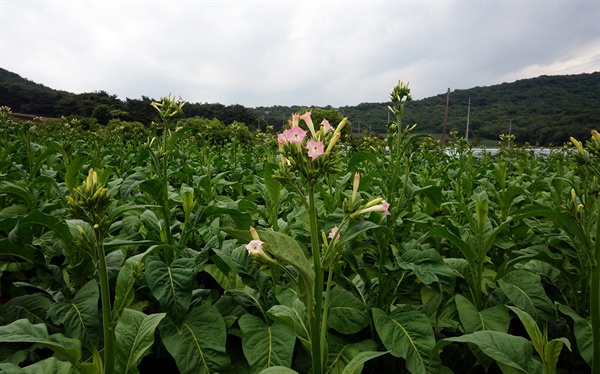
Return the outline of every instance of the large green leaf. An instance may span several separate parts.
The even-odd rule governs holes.
[[[524,338],[497,331],[486,330],[484,331],[478,331],[457,337],[449,338],[444,339],[438,343],[437,347],[442,347],[450,342],[459,342],[475,344],[483,352],[498,363],[517,370],[521,373],[532,374],[529,370],[533,366],[532,361],[533,348],[531,342]]]
[[[510,324],[510,317],[507,309],[505,306],[501,305],[496,306],[479,311],[477,309],[467,298],[459,294],[456,294],[455,299],[456,306],[459,316],[459,318],[466,334],[477,331],[488,330],[507,332]]]
[[[81,342],[77,339],[68,338],[59,333],[51,335],[48,334],[46,325],[42,324],[32,324],[28,319],[20,319],[8,325],[0,326],[0,343],[27,343],[38,344],[52,350],[68,361],[73,366],[79,368],[82,373],[89,373],[88,366],[81,364]]]
[[[54,357],[50,357],[23,368],[24,372],[30,374],[36,374],[40,373],[47,374],[79,374],[79,371],[74,368],[70,362],[66,361],[62,361]],[[10,372],[6,372],[6,374],[10,374]]]
[[[135,374],[139,373],[137,367],[148,349],[154,344],[154,332],[161,320],[165,317],[165,313],[147,315],[141,312],[130,309],[124,309],[115,330],[116,343],[115,344],[115,369],[117,373],[130,374]]]
[[[533,317],[535,320],[549,322],[554,318],[556,312],[553,304],[546,294],[539,276],[526,270],[513,270],[505,275],[502,279],[498,280],[501,289],[513,304]]]
[[[149,287],[154,297],[159,301],[161,308],[175,323],[179,323],[183,321],[188,311],[192,297],[193,283],[193,278],[195,274],[195,261],[191,258],[181,258],[176,260],[169,266],[160,260],[153,258],[146,259],[145,270],[145,277]]]
[[[340,287],[336,286],[331,289],[329,309],[329,316],[328,323],[330,327],[339,332],[345,334],[354,334],[360,331],[371,322],[370,315],[366,306],[362,301],[357,298],[350,292]]]
[[[98,311],[99,289],[96,280],[92,279],[81,288],[70,302],[60,302],[56,304],[48,310],[48,315],[53,319],[54,323],[61,324],[65,327],[65,333],[68,337],[80,340],[91,352],[98,346],[99,338],[98,330],[100,325],[99,320]]]
[[[216,308],[211,305],[203,305],[190,311],[180,327],[169,318],[165,318],[159,326],[160,336],[165,346],[176,362],[180,373],[187,374],[223,373],[227,371],[230,365],[230,359],[226,352],[225,346],[227,335],[225,322]]]
[[[5,323],[13,322],[19,319],[26,318],[33,323],[46,323],[46,316],[48,309],[53,306],[53,300],[47,295],[37,293],[35,294],[27,294],[22,296],[18,296],[11,299],[4,304],[0,306],[0,315]]]
[[[308,318],[305,305],[301,302],[296,294],[290,290],[286,289],[282,289],[277,295],[279,303],[271,307],[267,312],[268,317],[275,321],[283,323],[293,328],[297,337],[306,348],[310,349],[310,338]]]
[[[574,310],[565,305],[559,304],[558,308],[560,312],[570,317],[574,322],[573,330],[577,347],[577,350],[581,356],[590,367],[592,366],[593,356],[593,341],[594,337],[590,318],[583,318],[577,314]]]
[[[294,344],[296,337],[293,329],[287,325],[276,322],[268,327],[261,319],[250,314],[245,314],[240,318],[238,322],[242,332],[242,346],[244,354],[250,365],[252,374],[259,373],[262,369],[273,366],[291,366],[294,348]]]
[[[421,242],[430,237],[438,236],[448,240],[461,251],[464,257],[468,262],[470,264],[474,263],[477,257],[475,250],[464,240],[448,230],[446,227],[442,226],[433,229],[427,232],[428,233],[424,235],[418,240]]]
[[[79,183],[79,178],[81,169],[85,165],[87,161],[87,157],[81,156],[72,160],[69,164],[65,173],[65,184],[68,189],[72,193],[73,189],[77,187]]]
[[[275,367],[270,367],[263,370],[258,374],[298,374],[298,372],[290,368],[282,366],[273,366]]]
[[[118,274],[116,284],[112,315],[113,320],[118,320],[121,312],[133,302],[135,295],[135,284],[138,279],[138,277],[141,278],[143,274],[141,273],[144,267],[145,258],[156,248],[152,247],[143,253],[132,256],[125,261]]]
[[[267,245],[267,250],[277,258],[282,259],[294,267],[298,271],[305,283],[307,290],[312,290],[315,278],[315,274],[313,269],[307,258],[305,252],[295,239],[285,234],[271,231],[259,231],[259,236]]]
[[[436,372],[440,367],[439,357],[432,354],[435,343],[434,333],[428,317],[422,313],[407,306],[396,308],[390,315],[379,309],[375,308],[372,310],[374,322],[378,334],[385,347],[396,357],[401,357],[405,359],[407,368],[411,373],[421,373]]]
[[[330,334],[327,339],[328,345],[328,357],[326,365],[326,372],[329,374],[341,374],[345,373],[349,374],[360,373],[364,364],[368,359],[361,361],[367,355],[373,354],[382,355],[388,352],[375,352],[377,348],[376,342],[372,340],[367,340],[359,342],[351,343],[336,335]]]

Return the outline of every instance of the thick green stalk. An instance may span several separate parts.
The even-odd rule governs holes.
[[[591,297],[590,301],[591,305],[591,319],[593,343],[593,351],[592,374],[600,374],[600,237],[600,206],[599,204],[597,217],[596,238],[594,259],[594,263],[592,265],[592,272]]]
[[[322,318],[323,274],[321,264],[319,242],[314,191],[314,186],[309,184],[308,188],[309,204],[309,218],[311,233],[311,244],[315,275],[314,298],[315,303],[312,315],[310,319],[311,339],[311,349],[313,368],[313,374],[323,374],[323,366],[324,352],[321,346],[320,326]]]
[[[104,337],[104,361],[103,365],[105,374],[114,374],[115,362],[115,336],[113,322],[111,316],[110,290],[108,276],[108,271],[103,243],[104,236],[102,232],[96,231],[98,265],[98,269],[100,281],[101,301]]]

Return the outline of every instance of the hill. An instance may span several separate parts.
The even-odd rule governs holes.
[[[447,131],[457,130],[460,136],[464,136],[470,98],[469,135],[470,140],[480,138],[497,139],[500,134],[514,133],[517,142],[544,145],[551,144],[560,145],[567,141],[571,135],[581,139],[588,137],[591,129],[600,129],[600,72],[587,74],[552,76],[543,76],[490,86],[450,91],[450,98]],[[23,78],[16,74],[0,68],[0,105],[9,106],[15,112],[51,117],[75,115],[99,118],[105,120],[110,117],[136,121],[147,124],[155,118],[153,110],[148,104],[153,100],[149,98],[119,100],[116,96],[103,91],[80,94],[58,91]],[[235,121],[242,122],[251,127],[270,125],[277,129],[281,128],[290,114],[304,108],[300,106],[281,106],[246,108],[240,105],[233,105],[189,103],[185,108],[186,116],[202,116],[210,119],[216,118],[227,124]],[[406,106],[404,124],[417,124],[416,132],[441,133],[444,115],[446,97],[444,93],[435,96],[410,102]],[[355,131],[371,131],[384,134],[388,120],[388,103],[362,103],[356,106],[345,106],[338,108],[326,107],[320,108],[326,110],[337,109],[342,115],[349,118]]]

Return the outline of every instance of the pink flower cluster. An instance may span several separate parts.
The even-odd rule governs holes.
[[[278,135],[278,144],[293,143],[301,144],[306,136],[308,132],[302,129],[298,124],[300,119],[304,120],[311,131],[312,137],[304,148],[308,150],[308,155],[311,159],[313,161],[325,153],[324,145],[323,141],[316,141],[314,138],[316,134],[314,128],[311,118],[311,113],[309,110],[301,116],[297,114],[292,115],[291,128]],[[321,124],[325,134],[333,129],[327,120],[323,120]]]

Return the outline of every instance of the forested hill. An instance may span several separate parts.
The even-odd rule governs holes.
[[[589,74],[554,76],[544,76],[491,86],[451,91],[450,98],[447,131],[457,130],[462,137],[466,128],[469,98],[471,102],[469,120],[470,126],[469,137],[472,141],[478,138],[497,139],[499,135],[509,133],[509,127],[517,142],[543,145],[550,144],[560,145],[568,141],[570,135],[582,139],[587,138],[591,129],[600,129],[600,71]],[[153,100],[147,97],[122,100],[103,91],[79,94],[55,90],[23,78],[16,74],[0,68],[0,105],[9,106],[15,112],[48,117],[76,115],[96,118],[101,123],[113,118],[149,123],[155,116],[155,112],[149,104]],[[248,108],[238,105],[188,103],[184,109],[186,117],[197,116],[218,119],[227,125],[235,121],[244,123],[250,127],[271,125],[279,130],[291,113],[301,110],[302,106],[279,106]],[[445,92],[435,96],[410,102],[406,106],[404,124],[417,124],[415,132],[442,133],[446,96]],[[348,117],[355,132],[368,130],[383,134],[388,122],[388,103],[362,103],[356,106],[346,106],[338,108],[326,107],[320,108],[326,110],[337,109],[344,116]]]
[[[553,76],[543,76],[490,86],[450,91],[447,131],[457,130],[464,137],[467,121],[469,97],[471,101],[469,120],[469,140],[484,138],[497,140],[500,134],[509,134],[509,128],[519,144],[527,142],[533,145],[561,145],[569,140],[570,135],[580,139],[589,138],[591,129],[600,129],[600,72],[588,74]],[[410,102],[406,106],[404,120],[405,125],[417,124],[415,132],[442,133],[446,98],[445,92],[436,96]],[[342,115],[350,118],[354,132],[368,130],[382,134],[385,133],[388,120],[388,107],[392,103],[362,103],[356,106],[346,106],[338,108]],[[282,115],[295,108],[277,106],[256,108],[259,117],[265,116],[269,123],[281,123]]]

